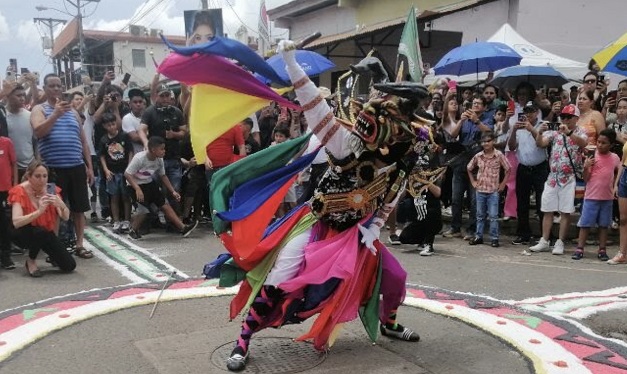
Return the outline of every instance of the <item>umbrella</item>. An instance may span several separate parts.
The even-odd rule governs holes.
[[[615,41],[611,43],[602,50],[598,52],[592,57],[603,71],[627,76],[627,33],[626,33]]]
[[[297,62],[308,76],[315,76],[335,67],[335,64],[323,56],[315,52],[304,50],[297,50],[295,56]],[[279,77],[289,82],[289,77],[286,71],[286,65],[281,55],[274,55],[267,60],[267,63],[275,70]]]
[[[522,58],[519,54],[510,47],[502,43],[494,42],[478,42],[458,47],[447,53],[436,65],[434,68],[436,75],[449,75],[460,76],[473,73],[486,72],[492,72],[519,64]]]
[[[568,79],[562,74],[553,68],[548,66],[514,66],[505,69],[498,73],[490,83],[500,87],[513,88],[517,87],[519,83],[524,82],[530,83],[535,87],[539,87],[546,84],[549,87],[560,87],[569,82]]]

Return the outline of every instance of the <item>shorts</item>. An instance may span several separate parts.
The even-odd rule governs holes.
[[[594,200],[584,199],[583,207],[579,221],[577,225],[579,227],[588,228],[597,226],[601,228],[606,228],[610,226],[612,222],[613,208],[613,200]]]
[[[68,202],[69,208],[71,212],[82,213],[89,211],[91,208],[88,193],[86,165],[78,165],[78,166],[67,168],[50,168],[50,181],[55,183],[61,190],[61,194],[64,200]]]
[[[619,180],[617,194],[619,198],[627,198],[627,167],[623,166]]]
[[[143,193],[144,197],[144,202],[138,202],[135,191],[132,189],[131,197],[133,202],[137,202],[150,210],[150,205],[155,204],[159,209],[165,205],[165,199],[159,187],[156,182],[152,181],[152,182],[145,184],[140,184],[139,186]]]
[[[111,180],[106,180],[106,192],[111,196],[121,196],[125,197],[128,195],[126,185],[126,179],[123,173],[114,173]]]
[[[551,212],[572,213],[575,211],[574,200],[576,182],[574,176],[564,185],[556,185],[555,187],[551,187],[548,183],[545,183],[544,189],[541,200],[541,212]]]

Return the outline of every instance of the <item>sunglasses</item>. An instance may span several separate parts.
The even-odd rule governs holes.
[[[564,114],[560,115],[560,117],[562,120],[569,120],[573,118],[574,117],[573,115]]]

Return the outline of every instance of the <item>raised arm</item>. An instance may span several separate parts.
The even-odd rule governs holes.
[[[321,142],[334,157],[338,159],[342,159],[350,155],[351,151],[346,145],[346,141],[350,133],[335,118],[331,109],[319,93],[318,89],[305,73],[295,59],[295,52],[296,46],[294,42],[282,40],[279,44],[279,51],[282,55],[286,63],[287,72],[294,86],[297,97],[303,108],[305,116],[308,126],[315,135],[319,138]]]

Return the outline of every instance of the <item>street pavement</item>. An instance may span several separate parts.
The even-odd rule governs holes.
[[[348,372],[385,373],[627,373],[627,266],[610,266],[597,260],[594,246],[588,246],[585,259],[573,261],[569,255],[553,256],[549,253],[522,255],[523,247],[508,244],[512,237],[502,237],[500,249],[484,245],[470,246],[464,240],[437,237],[434,257],[420,257],[417,252],[401,253],[412,246],[389,246],[408,272],[408,291],[404,306],[399,311],[399,322],[420,332],[421,342],[407,343],[380,337],[375,344],[370,342],[358,320],[347,325],[329,352],[317,353],[309,343],[292,341],[308,330],[311,322],[265,330],[254,336],[247,372],[270,373],[344,373]],[[187,238],[156,231],[134,242],[112,233],[107,225],[93,225],[86,233],[96,257],[90,260],[78,259],[77,270],[71,274],[59,274],[39,257],[44,278],[28,278],[23,268],[24,256],[14,255],[18,270],[0,272],[0,373],[225,373],[224,362],[239,331],[240,319],[228,322],[228,305],[237,288],[217,288],[215,281],[200,278],[203,265],[224,251],[220,243],[212,234],[210,225],[202,225]],[[515,223],[503,223],[503,232],[510,235]],[[616,244],[609,247],[610,256],[617,252]],[[617,235],[610,238],[617,243]]]

